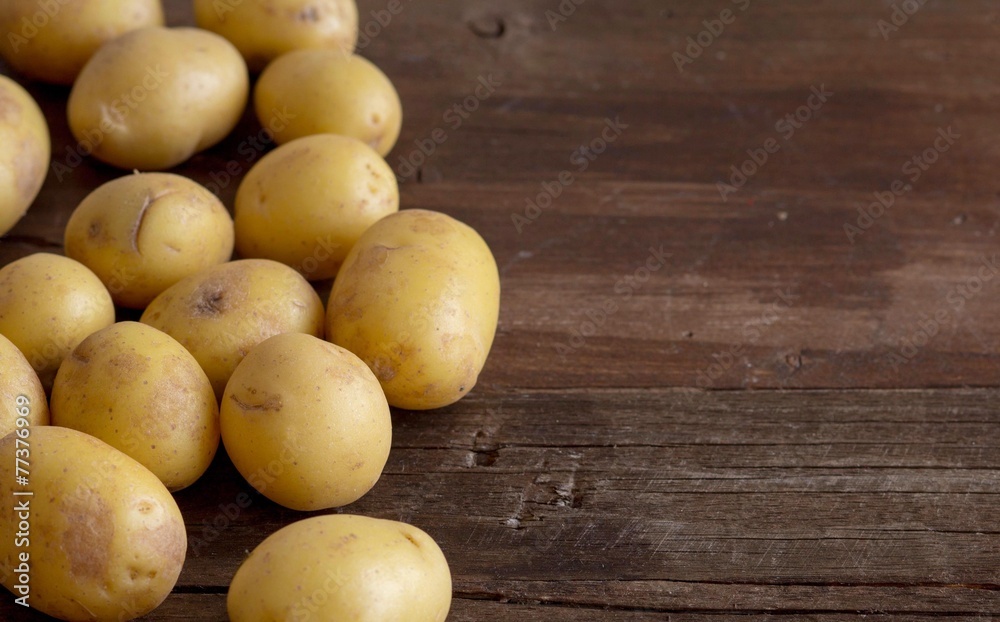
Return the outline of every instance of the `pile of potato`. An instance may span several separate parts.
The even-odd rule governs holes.
[[[0,45],[0,54],[25,79],[72,85],[66,110],[78,151],[130,172],[97,188],[78,205],[65,227],[65,256],[38,253],[0,267],[0,497],[30,500],[30,512],[0,503],[0,534],[27,529],[24,538],[0,537],[0,576],[9,590],[30,579],[30,606],[63,620],[127,620],[157,608],[175,586],[188,549],[184,521],[171,493],[194,484],[210,466],[221,441],[238,471],[264,496],[293,510],[323,510],[351,504],[375,486],[389,457],[392,431],[390,408],[435,409],[458,401],[473,388],[494,340],[499,310],[499,274],[489,247],[472,228],[442,213],[400,209],[396,177],[384,159],[399,137],[403,114],[396,89],[378,67],[354,54],[359,16],[352,0],[193,0],[198,28],[164,28],[160,0],[53,0],[39,19],[39,2],[0,2],[0,30],[14,34]],[[334,513],[290,524],[264,540],[235,574],[228,597],[231,620],[445,620],[451,604],[451,576],[443,553],[426,532],[405,523]],[[0,75],[0,236],[9,231],[33,203],[50,167],[50,140],[46,120],[29,94],[14,81]],[[262,71],[252,95],[257,118],[278,144],[242,179],[231,213],[214,194],[188,178],[164,172],[225,139],[241,118],[250,100],[250,70]],[[335,278],[326,308],[310,282]],[[119,308],[143,310],[139,322],[115,322]]]

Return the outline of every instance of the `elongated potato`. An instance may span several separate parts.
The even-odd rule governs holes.
[[[117,167],[147,171],[167,169],[182,163],[193,155],[216,144],[229,134],[243,114],[249,93],[249,76],[245,62],[236,49],[222,37],[201,29],[149,27],[127,33],[101,47],[84,67],[74,85],[68,103],[69,125],[83,152],[91,151],[97,159]]]
[[[53,426],[22,428],[0,440],[0,495],[9,501],[0,505],[0,575],[3,585],[17,596],[28,595],[27,605],[39,611],[69,622],[120,621],[135,619],[156,608],[174,588],[186,555],[186,532],[181,513],[174,499],[154,474],[130,457],[99,440],[76,430]],[[15,452],[26,444],[31,454],[27,485],[15,480]],[[32,492],[31,496],[14,496],[16,492]]]
[[[273,620],[298,620],[372,622],[402,621],[411,622],[442,622],[447,618],[452,598],[452,582],[448,564],[440,548],[429,535],[417,527],[396,521],[344,514],[305,519],[282,528],[262,542],[239,568],[232,581],[226,602],[231,622],[258,622]]]
[[[493,342],[498,320],[500,287],[496,263],[486,243],[472,228],[446,215],[426,210],[405,210],[382,219],[365,232],[348,255],[332,288],[327,315],[327,339],[354,353],[367,363],[380,380],[390,405],[410,409],[431,409],[451,404],[467,394],[475,384]]]

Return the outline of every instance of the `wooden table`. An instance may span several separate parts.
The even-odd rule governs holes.
[[[380,485],[345,511],[408,521],[428,531],[443,546],[454,575],[453,621],[712,621],[993,619],[1000,611],[1000,416],[993,404],[1000,381],[1000,279],[996,278],[1000,219],[1000,6],[994,0],[900,1],[916,14],[894,13],[890,0],[675,0],[585,1],[559,0],[408,0],[385,27],[372,21],[384,0],[363,0],[360,8],[373,36],[363,51],[394,79],[407,111],[403,134],[389,161],[398,171],[420,143],[446,136],[401,184],[403,207],[442,209],[479,229],[502,267],[503,301],[496,345],[473,395],[453,407],[429,414],[395,413],[394,448]],[[277,528],[306,516],[253,496],[249,507],[232,510],[248,487],[224,456],[197,485],[178,494],[192,545],[176,591],[148,620],[225,620],[226,585],[249,550]],[[98,184],[122,173],[89,161],[59,181],[51,174],[34,209],[0,245],[0,264],[40,250],[59,252],[63,226],[76,203]],[[260,129],[250,114],[226,142],[177,169],[203,183],[215,182],[230,207],[240,175],[226,181],[228,162],[244,173],[258,152],[239,148]],[[51,120],[56,158],[71,144],[64,117],[65,89],[30,86]],[[191,23],[188,2],[169,1],[171,24]],[[36,620],[15,608],[3,598],[0,619]]]

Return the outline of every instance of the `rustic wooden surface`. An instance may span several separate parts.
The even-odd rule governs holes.
[[[994,0],[931,1],[885,38],[877,25],[894,14],[890,0],[640,0],[582,3],[552,30],[545,11],[559,11],[558,0],[403,0],[404,9],[363,50],[397,83],[406,111],[403,134],[389,161],[395,167],[439,126],[448,138],[401,187],[403,206],[441,209],[475,226],[491,244],[502,270],[503,300],[497,344],[472,396],[440,413],[395,413],[394,448],[382,482],[347,511],[410,521],[438,539],[454,570],[453,621],[728,621],[989,620],[1000,615],[1000,417],[995,406],[1000,369],[999,279],[979,266],[996,261],[1000,205],[1000,75],[1000,7]],[[249,489],[223,455],[201,482],[178,495],[193,545],[176,591],[148,620],[224,620],[227,583],[247,552],[274,530],[304,516],[254,496],[252,505],[229,519],[222,510]],[[89,161],[59,181],[51,174],[35,208],[0,245],[0,264],[39,250],[59,251],[65,219],[86,192],[122,173]],[[610,116],[629,127],[534,220],[517,230],[511,217],[571,165],[573,151],[598,137]],[[947,127],[960,136],[868,229],[849,240],[844,224],[858,225],[858,205],[870,205]],[[230,159],[248,169],[240,144],[260,129],[249,114],[229,140],[177,170],[204,183],[217,182],[230,206],[238,182],[218,183]],[[779,148],[757,174],[724,201],[716,185],[771,137]],[[696,59],[679,72],[673,56],[727,7],[736,20]],[[31,85],[51,121],[56,159],[71,143],[64,119],[65,89]],[[501,85],[455,130],[442,115],[491,75]],[[775,124],[807,102],[814,86],[834,93],[788,138]],[[171,24],[191,23],[187,2],[170,1]],[[4,598],[0,619],[36,620],[19,610]],[[387,2],[362,0],[363,23]],[[663,247],[662,266],[649,252]]]

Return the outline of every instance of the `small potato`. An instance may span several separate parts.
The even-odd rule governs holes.
[[[230,260],[234,246],[233,221],[221,201],[199,184],[181,176],[162,173],[139,173],[115,179],[97,188],[72,213],[65,231],[66,255],[86,265],[95,272],[109,290],[116,304],[132,308],[144,308],[160,293],[183,278]]]
[[[442,407],[461,399],[475,384],[492,345],[498,321],[500,286],[497,265],[486,243],[472,228],[446,215],[426,210],[405,210],[382,219],[364,233],[348,255],[333,286],[328,306],[327,338],[364,359],[379,379],[391,406],[418,410]]]
[[[358,10],[354,0],[245,0],[229,3],[216,0],[194,0],[195,19],[199,27],[212,31],[228,39],[243,55],[251,70],[259,71],[272,60],[289,51],[304,48],[332,48],[343,54],[353,53],[358,36]]]
[[[48,425],[50,418],[45,392],[37,375],[30,364],[17,347],[4,336],[0,334],[0,438],[14,430],[18,419],[22,418],[32,426]]]
[[[227,609],[231,622],[260,622],[266,620],[312,620],[366,622],[404,621],[409,622],[442,622],[447,618],[452,598],[452,580],[447,561],[437,543],[422,530],[406,523],[346,514],[313,517],[286,526],[265,539],[240,566],[231,583],[227,599]]]
[[[276,142],[281,144],[312,134],[329,133],[353,137],[369,145],[383,157],[390,152],[400,133],[402,122],[402,105],[392,82],[371,62],[357,55],[345,55],[335,50],[321,49],[296,50],[280,57],[263,71],[255,88],[254,98],[256,114],[262,125],[272,129]]]
[[[38,194],[45,179],[50,160],[50,137],[47,123],[40,108],[28,92],[8,77],[0,75],[0,237],[10,231],[24,215]]]
[[[238,189],[235,204],[235,222],[238,250],[241,256],[267,258],[293,266],[310,281],[333,278],[348,252],[365,230],[381,218],[398,210],[399,202],[398,186],[393,172],[384,159],[368,146],[352,138],[327,133],[301,138],[281,146],[267,155],[249,171]]]
[[[23,573],[14,572],[27,553],[30,572],[27,578],[29,592],[28,606],[43,613],[70,622],[115,621],[135,619],[155,609],[173,589],[183,565],[187,548],[185,526],[177,503],[158,479],[141,464],[105,443],[79,431],[53,426],[23,428],[0,439],[0,495],[9,501],[0,505],[0,572],[1,583],[19,597],[25,594],[18,589]],[[15,451],[23,448],[26,441],[30,454],[29,484],[23,487],[15,482]],[[22,529],[20,513],[28,512],[28,529]],[[33,496],[14,496],[15,491],[31,491]],[[28,505],[28,510],[18,509],[18,502]]]
[[[300,332],[320,337],[323,333],[323,305],[317,293],[304,278],[288,266],[268,260],[250,259],[222,264],[186,278],[166,290],[151,303],[141,317],[141,322],[165,332],[181,343],[195,358],[209,377],[217,398],[221,397],[227,382],[239,363],[253,347],[272,336],[288,332]]]
[[[33,79],[59,84],[71,85],[89,58],[106,42],[132,30],[150,26],[163,26],[164,16],[160,0],[53,0],[49,2],[22,0],[6,0],[0,3],[0,30],[9,34],[0,41],[0,53],[14,69]]]
[[[96,275],[85,266],[72,259],[47,253],[37,253],[12,262],[0,269],[0,332],[18,347],[27,359],[46,388],[50,387],[56,372],[65,357],[87,336],[115,322],[115,311],[111,296]]]
[[[109,164],[127,169],[162,170],[180,164],[195,154],[216,144],[229,134],[244,113],[249,90],[248,70],[238,51],[222,37],[200,29],[149,27],[130,32],[102,46],[84,67],[72,89],[68,105],[69,124],[75,138],[93,151],[95,157]]]
[[[306,334],[283,334],[271,338],[252,349],[233,373],[222,400],[221,421],[223,440],[228,454],[239,471],[260,492],[277,503],[296,510],[310,511],[338,507],[354,502],[370,490],[381,476],[391,446],[391,418],[387,402],[377,379],[362,361],[344,349]]]
[[[53,425],[76,429],[96,437],[130,456],[154,473],[169,490],[176,491],[191,485],[207,470],[217,450],[220,438],[217,401],[210,382],[194,357],[170,336],[142,323],[122,322],[95,333],[78,345],[62,363],[52,388],[51,411]]]

